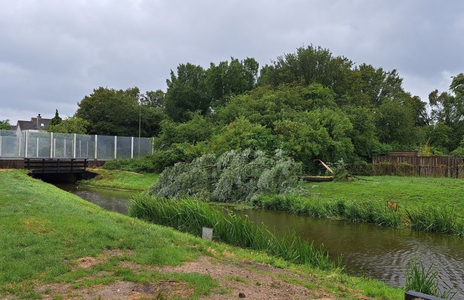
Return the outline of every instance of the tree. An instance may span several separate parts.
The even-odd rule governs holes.
[[[85,134],[87,133],[87,129],[90,125],[91,124],[87,121],[83,119],[76,117],[69,117],[55,125],[50,125],[48,129],[49,132],[60,133],[68,133]]]
[[[165,99],[165,112],[174,122],[184,122],[190,119],[190,113],[198,111],[204,116],[209,110],[211,103],[211,98],[208,93],[206,79],[207,75],[205,70],[200,66],[196,66],[187,62],[187,64],[182,64],[177,67],[177,75],[171,70],[171,79],[166,81],[168,86]]]
[[[452,77],[453,79],[449,89],[450,93],[446,92],[439,93],[437,89],[429,94],[429,101],[431,108],[431,120],[436,123],[440,122],[451,128],[449,150],[456,149],[459,145],[464,135],[464,74],[462,72],[456,76]]]
[[[208,92],[211,96],[213,100],[213,104],[216,106],[223,106],[230,96],[242,94],[254,88],[256,83],[259,66],[255,59],[250,58],[240,61],[232,57],[230,63],[228,61],[220,62],[217,66],[213,63],[210,64],[210,67],[207,71],[207,82]]]
[[[311,45],[305,48],[302,47],[298,48],[296,53],[286,54],[280,57],[271,65],[264,66],[261,70],[261,75],[258,82],[261,85],[269,84],[275,87],[284,83],[301,83],[302,81],[306,84],[310,84],[316,82],[331,88],[339,95],[343,95],[348,87],[348,76],[353,63],[345,57],[333,57],[331,52],[327,49],[319,47],[315,47]]]
[[[60,124],[62,122],[62,118],[59,116],[58,109],[56,109],[55,115],[51,120],[49,126],[52,126]]]
[[[11,126],[9,122],[9,119],[5,119],[7,120],[0,120],[0,130],[10,130],[11,128]]]
[[[164,117],[162,113],[151,107],[139,104],[140,90],[136,87],[123,90],[117,90],[100,87],[94,91],[91,95],[85,97],[78,105],[79,107],[75,115],[77,117],[85,120],[89,122],[88,133],[91,134],[108,135],[129,136],[139,136],[139,119],[141,123],[141,136],[153,136],[159,132],[159,123]]]
[[[143,95],[141,96],[140,101],[141,105],[153,108],[161,109],[164,108],[165,96],[167,95],[161,90],[159,89],[155,91],[148,91]]]

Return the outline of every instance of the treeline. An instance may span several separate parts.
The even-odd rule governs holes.
[[[303,162],[308,171],[314,167],[313,160],[317,158],[329,162],[335,162],[341,159],[350,164],[370,160],[373,155],[385,154],[392,150],[404,150],[421,149],[424,155],[454,154],[464,155],[464,73],[454,76],[448,92],[434,91],[430,93],[429,104],[404,90],[401,78],[396,70],[388,71],[366,64],[356,65],[347,58],[333,55],[329,50],[318,47],[310,46],[300,48],[294,53],[283,55],[269,65],[260,67],[254,58],[239,60],[234,58],[217,64],[211,63],[208,69],[188,63],[178,65],[176,72],[171,71],[166,92],[160,90],[141,93],[137,87],[121,90],[100,87],[80,101],[75,116],[55,125],[50,130],[72,131],[67,123],[75,122],[74,126],[85,125],[78,130],[91,134],[131,136],[154,136],[156,166],[158,170],[179,161],[190,161],[206,153],[221,154],[229,150],[250,148],[272,154],[279,149],[297,161]]]

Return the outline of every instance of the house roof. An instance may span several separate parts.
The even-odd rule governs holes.
[[[47,130],[51,121],[51,119],[33,117],[32,119],[31,117],[31,121],[27,121],[19,120],[16,127],[20,129],[21,130]]]

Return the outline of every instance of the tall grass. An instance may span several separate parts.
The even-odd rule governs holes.
[[[443,233],[447,233],[456,235],[460,236],[464,236],[464,227],[461,222],[458,222],[459,218],[460,218],[452,207],[437,207],[428,205],[420,209],[410,210],[412,211],[406,210],[410,223],[411,228],[428,232]]]
[[[398,227],[401,225],[401,215],[398,213],[386,208],[386,206],[378,202],[374,202],[365,200],[358,201],[350,200],[334,199],[326,200],[316,197],[311,198],[291,195],[290,193],[283,195],[261,195],[255,198],[253,204],[256,206],[268,209],[285,211],[297,214],[308,215],[320,218],[342,218],[354,222],[373,223],[381,226]]]
[[[408,291],[411,290],[429,295],[435,296],[446,299],[452,299],[456,295],[452,291],[440,292],[438,284],[438,271],[433,264],[426,268],[423,263],[418,258],[414,258],[409,261],[407,270],[406,275],[406,285],[405,289]]]
[[[134,217],[158,224],[172,227],[178,230],[200,236],[203,227],[213,228],[213,239],[229,244],[245,248],[263,251],[273,256],[279,257],[294,263],[308,265],[322,269],[336,269],[341,267],[341,257],[335,263],[329,259],[329,255],[322,246],[316,247],[302,239],[295,233],[279,236],[272,233],[263,225],[259,226],[254,225],[248,218],[239,216],[232,213],[225,214],[212,208],[206,203],[195,199],[171,200],[160,199],[144,195],[134,196],[130,209],[130,215]]]

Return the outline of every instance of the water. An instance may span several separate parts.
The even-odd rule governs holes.
[[[300,236],[310,241],[314,240],[314,244],[323,244],[333,257],[344,255],[343,263],[348,273],[359,276],[364,274],[382,281],[391,286],[400,287],[405,285],[405,273],[409,259],[415,257],[421,259],[425,266],[429,266],[433,263],[439,272],[439,282],[441,290],[448,290],[453,287],[458,293],[455,299],[464,299],[464,240],[455,237],[435,234],[429,234],[408,229],[400,229],[384,228],[368,224],[358,224],[342,221],[317,219],[280,212],[256,210],[246,210],[238,213],[247,215],[256,224],[263,224],[280,232],[297,231]]]
[[[65,184],[56,184],[57,186],[82,198],[101,207],[106,210],[116,212],[127,215],[128,213],[128,205],[130,202],[130,197],[134,195],[135,191],[117,190],[108,189],[89,187],[79,187],[74,184],[67,183]]]
[[[341,255],[345,256],[343,262],[348,273],[359,276],[364,275],[380,280],[391,286],[400,287],[405,285],[405,273],[409,259],[415,257],[420,258],[427,267],[433,264],[439,270],[439,282],[441,290],[448,290],[453,287],[458,293],[454,299],[464,299],[464,240],[455,237],[435,234],[430,234],[404,229],[382,228],[374,225],[364,224],[356,224],[348,222],[313,218],[280,212],[256,210],[244,210],[235,213],[247,215],[254,223],[259,224],[263,223],[270,228],[282,232],[296,230],[300,236],[316,244],[324,244],[326,250],[334,257]],[[74,185],[61,185],[60,187],[108,210],[124,214],[128,213],[129,199],[135,192],[93,188],[78,188]]]

